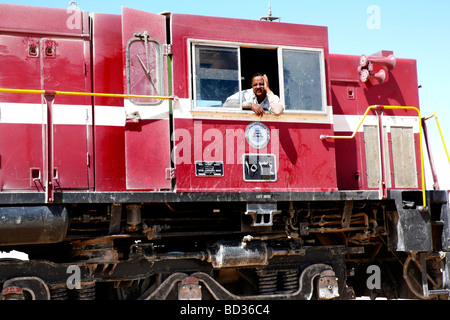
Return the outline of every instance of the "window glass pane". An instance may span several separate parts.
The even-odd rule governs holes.
[[[228,97],[239,91],[239,76],[238,53],[237,48],[230,48],[196,45],[195,48],[195,95],[197,107],[221,107]]]
[[[321,68],[321,52],[296,51],[290,50],[283,50],[283,61],[284,87],[286,110],[296,110],[323,111],[322,81]]]
[[[128,83],[128,93],[134,95],[141,95],[158,96],[163,95],[163,86],[160,47],[159,43],[152,41],[143,41],[137,40],[130,43],[128,49],[128,75],[127,79]],[[137,104],[155,104],[160,102],[162,100],[154,99],[133,98],[132,101]]]

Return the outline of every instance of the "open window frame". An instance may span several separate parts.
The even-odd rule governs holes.
[[[295,47],[221,42],[188,39],[188,44],[190,59],[189,71],[192,77],[191,85],[191,110],[196,111],[252,113],[252,111],[242,110],[242,103],[241,94],[243,90],[251,88],[251,75],[257,71],[265,73],[266,70],[260,70],[253,66],[252,72],[242,64],[246,56],[245,51],[254,52],[257,56],[267,51],[270,60],[269,75],[270,87],[280,98],[285,107],[285,114],[314,114],[321,115],[327,113],[327,105],[325,61],[324,50],[320,48]],[[199,48],[215,49],[219,50],[234,50],[236,55],[236,66],[235,89],[233,93],[239,95],[239,105],[232,107],[223,107],[223,95],[221,102],[210,105],[202,101],[201,86],[199,79],[206,80],[201,73],[206,74],[203,69],[200,73],[198,69],[202,62],[198,52]],[[291,65],[297,72],[302,71],[309,77],[299,84],[297,77],[288,74],[289,69],[285,69]],[[311,91],[315,94],[312,106],[307,107],[308,95]],[[298,62],[295,56],[300,57],[302,61],[309,65],[303,70],[302,64]],[[295,87],[296,85],[303,86],[303,90]],[[295,104],[295,98],[302,103]],[[298,95],[294,96],[297,91]]]
[[[196,110],[207,111],[219,110],[224,111],[241,111],[241,103],[239,107],[222,107],[226,97],[239,92],[239,101],[242,88],[240,78],[241,71],[240,54],[239,46],[206,42],[192,42],[189,47],[191,48],[191,58],[190,73],[192,76],[191,89],[192,87],[192,109]],[[218,98],[214,99],[202,99],[207,98],[211,95],[207,90],[214,86],[214,82],[219,85],[210,91],[215,91]],[[225,59],[220,60],[216,58],[221,56]],[[230,92],[230,87],[234,88]],[[219,86],[220,84],[224,84],[224,86]]]

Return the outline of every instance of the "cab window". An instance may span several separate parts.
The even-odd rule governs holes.
[[[316,52],[301,51],[295,50],[283,50],[283,81],[286,111],[287,110],[322,111],[324,106],[324,99],[323,95],[324,91],[323,82],[321,78],[321,58],[320,53]]]
[[[194,99],[194,107],[221,107],[227,98],[240,90],[240,76],[238,58],[238,48],[232,48],[213,46],[196,45],[194,48],[194,73],[193,77]]]
[[[325,90],[324,55],[321,49],[270,47],[265,48],[237,46],[207,45],[202,43],[192,43],[193,71],[192,95],[193,109],[220,108],[224,111],[229,110],[242,110],[241,91],[247,89],[251,89],[252,75],[258,72],[267,74],[271,90],[279,96],[285,107],[285,112],[297,113],[316,112],[324,112],[326,103]],[[235,103],[229,103],[232,99]]]

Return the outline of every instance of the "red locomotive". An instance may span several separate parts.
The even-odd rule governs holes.
[[[329,53],[327,27],[168,13],[156,14],[123,7],[121,15],[60,9],[0,4],[0,251],[18,250],[28,254],[29,260],[0,260],[0,283],[3,289],[2,298],[46,299],[332,299],[350,299],[363,295],[432,299],[448,297],[449,208],[447,191],[425,190],[421,118],[415,60],[397,58],[390,50],[371,55],[341,55]],[[248,110],[261,101],[243,102],[253,87],[282,105],[282,112]]]

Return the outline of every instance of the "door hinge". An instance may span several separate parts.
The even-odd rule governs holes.
[[[170,44],[164,44],[164,54],[165,56],[172,55],[172,45]]]

